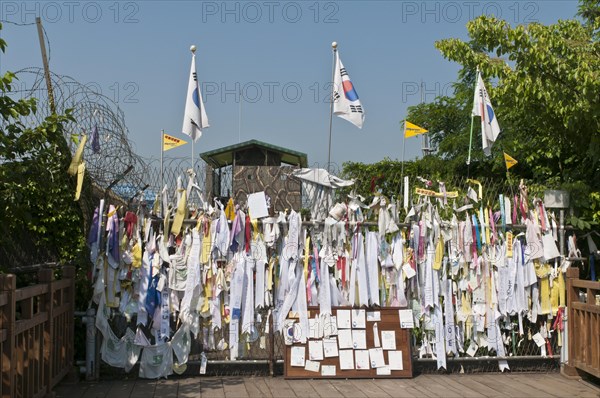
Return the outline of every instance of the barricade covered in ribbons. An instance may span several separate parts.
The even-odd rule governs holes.
[[[366,205],[364,197],[351,193],[334,204],[328,199],[328,212],[312,204],[309,221],[293,210],[275,214],[263,192],[246,203],[212,201],[192,210],[187,205],[188,192],[180,186],[170,203],[167,189],[151,211],[141,208],[118,217],[119,210],[100,202],[89,237],[93,267],[94,301],[98,306],[96,325],[103,335],[102,361],[129,371],[139,361],[139,377],[157,378],[184,371],[194,346],[204,353],[219,352],[232,361],[247,358],[251,343],[264,349],[269,331],[284,332],[289,311],[298,315],[293,337],[306,341],[310,334],[308,306],[319,306],[319,317],[331,316],[331,307],[403,307],[412,309],[415,327],[416,356],[436,359],[438,368],[446,368],[446,357],[497,355],[501,371],[508,368],[505,358],[515,354],[520,344],[534,344],[540,356],[554,356],[550,339],[556,333],[560,346],[565,298],[564,272],[569,263],[562,260],[557,247],[557,221],[539,199],[528,200],[526,187],[522,186],[519,195],[499,196],[496,203],[482,204],[481,191],[449,192],[416,188],[409,208],[378,194]],[[336,185],[351,189],[352,181],[337,180]],[[465,203],[458,208],[459,195]]]

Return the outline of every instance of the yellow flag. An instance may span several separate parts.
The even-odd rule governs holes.
[[[165,134],[163,134],[163,151],[167,151],[174,148],[187,144],[187,141]]]
[[[513,166],[518,163],[517,161],[506,153],[504,151],[504,158],[507,170],[511,168]]]
[[[407,121],[405,121],[405,130],[404,137],[407,138],[426,133],[429,131],[412,123]]]

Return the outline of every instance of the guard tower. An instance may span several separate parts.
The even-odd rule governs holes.
[[[246,203],[248,194],[263,191],[271,200],[272,210],[277,211],[282,211],[286,209],[293,209],[299,211],[302,205],[301,182],[296,179],[288,177],[294,168],[307,167],[307,154],[269,144],[256,140],[251,140],[199,154],[207,164],[206,173],[206,191],[211,200],[215,197],[227,196],[231,195],[237,203]]]

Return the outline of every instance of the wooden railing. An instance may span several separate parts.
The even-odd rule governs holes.
[[[2,377],[0,385],[0,397],[42,397],[49,394],[54,387],[73,367],[75,267],[63,267],[62,280],[54,280],[53,271],[49,269],[43,269],[38,272],[38,284],[16,290],[16,275],[0,275],[0,367],[2,371]]]
[[[579,268],[573,267],[567,270],[568,328],[568,363],[565,370],[566,374],[571,375],[582,371],[600,378],[600,304],[596,298],[600,293],[600,282],[589,281],[579,279]]]

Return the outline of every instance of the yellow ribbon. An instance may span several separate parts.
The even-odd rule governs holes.
[[[227,203],[225,210],[225,213],[226,217],[229,221],[233,221],[235,218],[235,208],[233,198],[230,198]]]
[[[77,183],[75,195],[75,201],[78,201],[80,197],[85,171],[85,162],[81,162],[77,167]]]
[[[171,231],[175,236],[179,235],[183,224],[183,220],[185,219],[187,211],[187,201],[186,192],[187,191],[183,190],[178,204],[175,217],[173,223]]]
[[[71,162],[67,171],[69,175],[76,175],[78,172],[78,167],[82,161],[83,152],[84,150],[85,144],[87,140],[87,135],[83,134],[77,149],[71,160]]]
[[[472,179],[467,179],[468,184],[469,183],[472,183],[478,185],[478,188],[479,200],[482,200],[483,196],[482,195],[482,185],[478,180]]]
[[[434,261],[433,268],[435,270],[439,270],[441,267],[443,259],[444,249],[444,245],[443,240],[440,236],[436,245]]]

